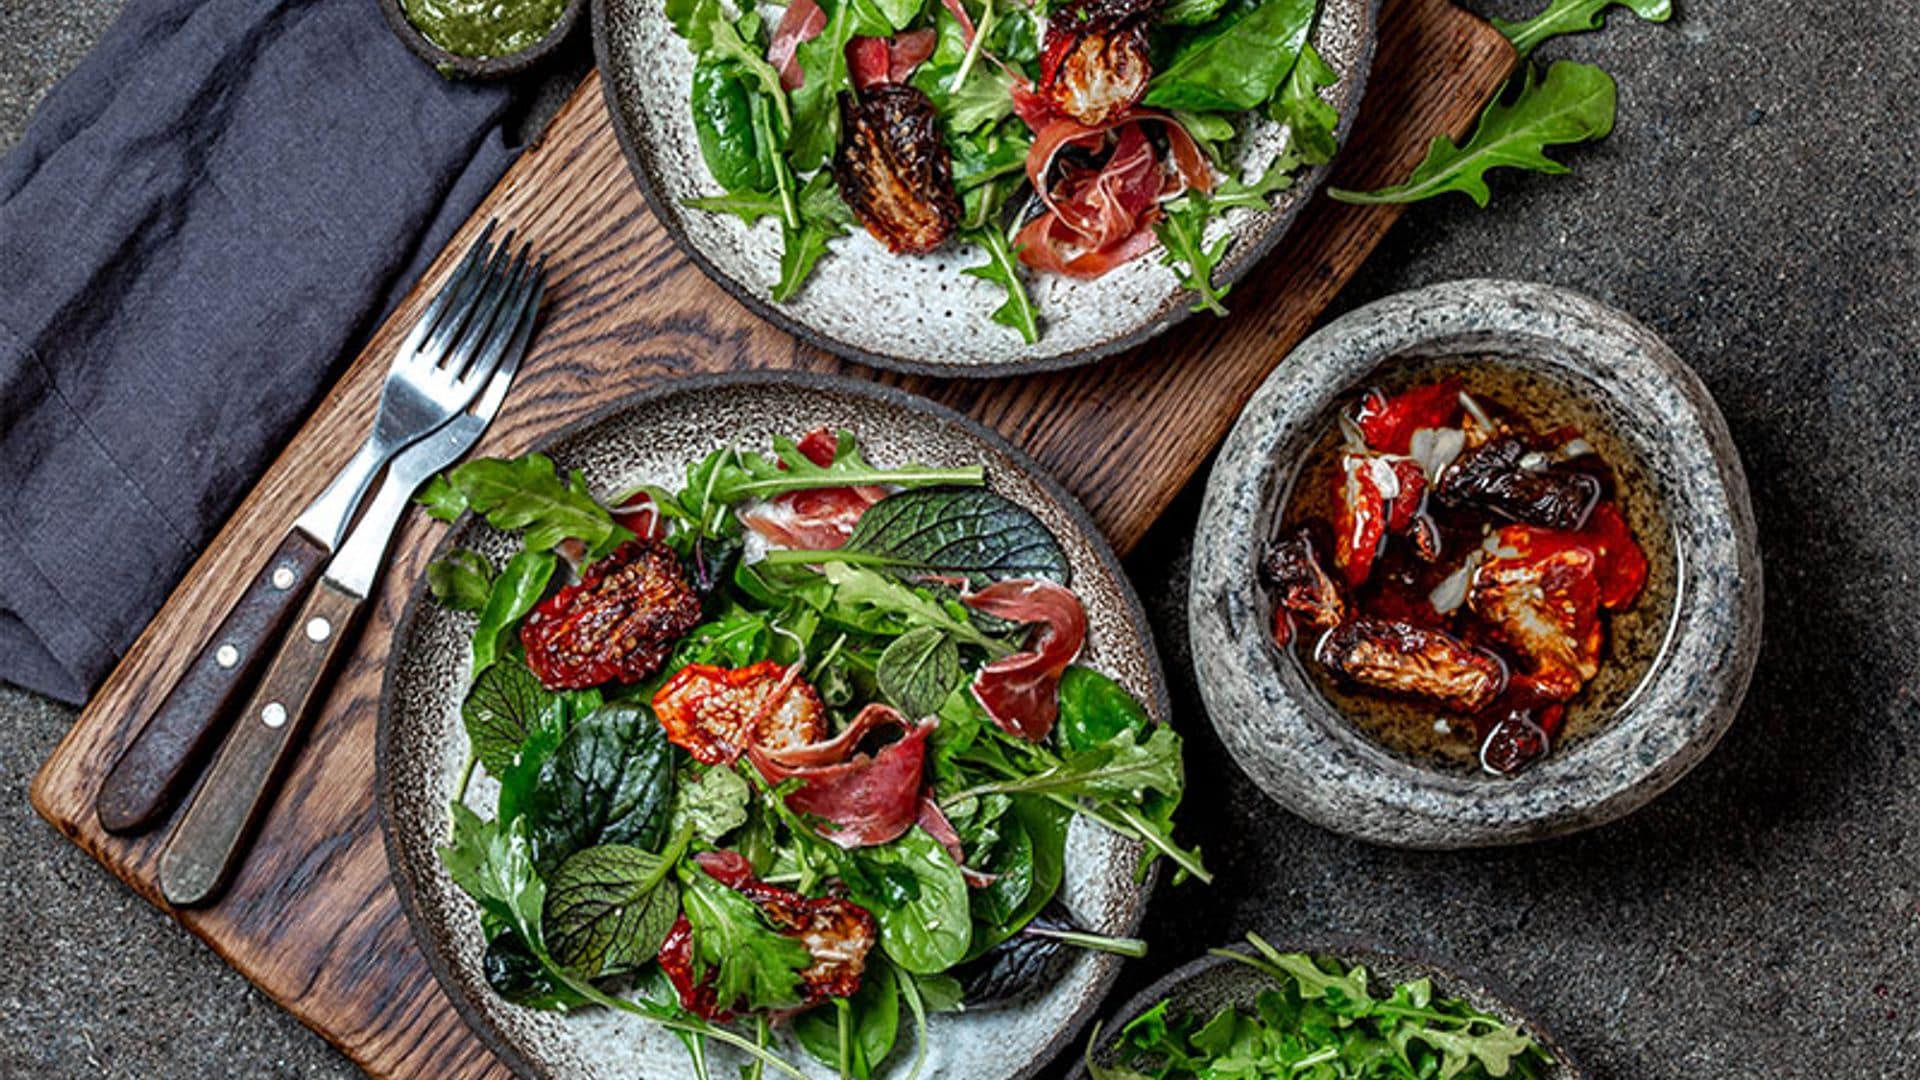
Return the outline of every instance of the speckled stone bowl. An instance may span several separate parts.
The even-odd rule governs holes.
[[[1192,295],[1150,254],[1091,282],[1054,275],[1031,276],[1028,284],[1042,323],[1040,340],[1031,346],[989,317],[1005,296],[998,286],[960,271],[987,261],[977,248],[952,244],[924,258],[893,256],[860,228],[836,242],[800,293],[782,304],[772,301],[782,245],[779,223],[768,217],[749,227],[736,217],[687,208],[685,199],[720,194],[702,159],[688,106],[694,57],[667,20],[661,0],[593,0],[593,25],[597,60],[613,125],[640,186],[655,215],[703,272],[761,317],[821,348],[870,365],[934,375],[984,376],[1080,365],[1146,340],[1191,315]],[[1340,111],[1342,141],[1355,117],[1374,49],[1378,0],[1324,0],[1312,43],[1339,77],[1321,96]],[[1237,240],[1215,273],[1221,283],[1238,280],[1277,243],[1329,171],[1324,165],[1306,171],[1269,211],[1233,210],[1208,235],[1216,238],[1229,228]],[[1285,127],[1254,113],[1240,122],[1244,128],[1234,163],[1236,175],[1267,162],[1286,139]]]
[[[1165,684],[1143,611],[1110,549],[1078,503],[1022,453],[970,419],[905,392],[846,379],[781,372],[690,378],[652,389],[557,433],[541,448],[563,467],[583,470],[594,493],[604,499],[642,482],[683,483],[683,464],[723,444],[765,447],[776,434],[797,435],[823,424],[851,429],[874,464],[982,463],[993,488],[1034,511],[1058,537],[1069,557],[1073,586],[1088,611],[1089,635],[1083,660],[1122,682],[1162,721],[1170,712]],[[449,803],[467,749],[458,709],[467,686],[473,616],[444,609],[418,586],[399,625],[384,690],[377,746],[378,800],[394,881],[418,941],[450,999],[503,1060],[524,1077],[662,1079],[692,1075],[685,1051],[672,1035],[640,1018],[596,1009],[566,1017],[519,1008],[493,995],[480,972],[484,946],[476,906],[454,886],[434,852],[450,829]],[[1052,988],[1020,1005],[933,1018],[924,1076],[996,1080],[1029,1076],[1072,1043],[1111,985],[1119,958],[1090,952],[1077,958]],[[1069,833],[1062,899],[1085,925],[1102,934],[1129,935],[1139,927],[1152,883],[1134,880],[1142,854],[1138,845],[1076,819]],[[442,543],[476,548],[498,565],[514,548],[511,538],[466,520]],[[490,815],[498,788],[482,771],[467,798]],[[712,1075],[734,1075],[729,1050],[715,1048]],[[790,1045],[792,1061],[806,1056]]]
[[[1722,417],[1698,378],[1659,338],[1626,316],[1580,295],[1542,284],[1463,280],[1415,290],[1376,302],[1334,321],[1294,350],[1252,398],[1225,443],[1208,484],[1196,539],[1188,618],[1201,690],[1214,725],[1240,766],[1276,801],[1319,825],[1377,843],[1416,848],[1459,848],[1530,841],[1598,825],[1629,813],[1671,786],[1714,747],[1734,717],[1751,676],[1761,635],[1762,581],[1754,521],[1742,468]],[[1662,579],[1641,603],[1665,603],[1669,610],[1642,613],[1662,630],[1645,676],[1621,693],[1612,713],[1517,776],[1497,777],[1395,755],[1333,709],[1299,659],[1270,643],[1271,601],[1255,581],[1256,558],[1274,533],[1301,457],[1333,424],[1335,411],[1380,372],[1450,360],[1494,366],[1565,387],[1589,407],[1600,430],[1627,454],[1652,515],[1667,535],[1640,535]]]
[[[1519,1029],[1543,1047],[1556,1062],[1546,1073],[1550,1080],[1584,1080],[1586,1073],[1563,1049],[1546,1026],[1515,1003],[1511,994],[1494,982],[1431,962],[1348,942],[1272,943],[1282,952],[1305,952],[1320,958],[1335,957],[1345,966],[1364,965],[1369,974],[1369,990],[1383,996],[1398,984],[1424,978],[1431,979],[1436,996],[1459,998]],[[1116,1037],[1128,1023],[1163,1000],[1171,1000],[1170,1012],[1209,1015],[1228,1005],[1250,1009],[1260,993],[1274,987],[1273,979],[1246,965],[1210,953],[1180,967],[1136,995],[1104,1022],[1093,1060],[1106,1067],[1114,1064],[1111,1052]],[[1089,1074],[1083,1060],[1071,1075],[1071,1080],[1086,1080]],[[1253,950],[1245,944],[1234,944],[1234,951],[1252,955]]]

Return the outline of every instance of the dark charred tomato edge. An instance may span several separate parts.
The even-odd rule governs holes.
[[[579,583],[569,586],[537,605],[521,624],[520,635],[529,666],[547,689],[585,689],[615,680],[631,684],[653,675],[664,663],[673,644],[698,624],[703,606],[675,552],[658,540],[636,539],[621,544],[610,555],[588,567]]]
[[[1085,3],[1063,6],[1052,13],[1046,28],[1037,93],[1049,112],[1095,128],[1124,115],[1143,98],[1152,74],[1147,35],[1147,24],[1156,5],[1150,0],[1091,0]],[[1087,101],[1093,83],[1119,89],[1119,96],[1095,103]]]
[[[942,246],[957,228],[963,210],[953,185],[950,154],[940,133],[937,112],[925,94],[912,86],[888,83],[875,86],[859,94],[841,92],[842,136],[832,167],[842,198],[869,232],[895,254],[926,254]]]

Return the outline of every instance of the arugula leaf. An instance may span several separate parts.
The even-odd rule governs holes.
[[[684,864],[679,868],[684,913],[691,924],[691,954],[697,979],[712,979],[717,1002],[742,1003],[753,1009],[789,1008],[801,1000],[801,973],[813,960],[805,944],[774,931],[750,899],[710,878],[704,871]]]
[[[426,576],[429,588],[435,599],[453,610],[477,612],[485,606],[492,584],[493,577],[491,568],[484,557],[469,549],[456,548],[443,558],[429,563]]]
[[[1221,317],[1229,313],[1222,301],[1229,287],[1216,287],[1213,281],[1214,270],[1234,241],[1231,233],[1222,234],[1210,246],[1205,240],[1205,229],[1214,216],[1212,201],[1196,193],[1171,202],[1154,228],[1163,249],[1159,262],[1176,270],[1181,285],[1196,293],[1194,311],[1209,311]]]
[[[463,803],[451,803],[452,835],[450,842],[437,850],[453,882],[477,902],[484,912],[502,925],[538,927],[545,887],[533,866],[531,847],[522,821],[516,820],[504,827],[497,821],[485,821]]]
[[[876,627],[872,615],[897,617],[900,627],[889,636],[897,636],[918,625],[942,630],[959,641],[984,648],[995,657],[1012,653],[1011,646],[980,631],[962,614],[953,612],[916,589],[875,571],[836,561],[823,564],[821,573],[835,586],[828,615],[859,629],[887,634],[886,627]]]
[[[748,822],[751,786],[734,769],[717,765],[708,768],[693,784],[678,784],[671,806],[670,820],[675,831],[691,830],[694,836],[709,844],[717,844],[724,837]]]
[[[1039,330],[1037,314],[1027,289],[1012,248],[1003,230],[990,221],[980,227],[964,232],[961,238],[979,245],[985,252],[989,261],[982,265],[964,268],[961,273],[998,284],[1005,290],[1006,298],[991,314],[992,320],[1017,331],[1025,343],[1032,344],[1038,340]]]
[[[796,294],[826,251],[830,241],[846,233],[852,215],[839,198],[829,171],[823,170],[810,179],[799,195],[799,225],[782,224],[783,246],[779,276],[770,294],[775,301],[783,302]]]
[[[564,729],[568,709],[564,698],[547,692],[527,666],[514,658],[490,666],[476,679],[461,707],[461,715],[473,752],[492,777],[503,778],[521,761],[524,747],[536,733]]]
[[[779,192],[741,189],[714,196],[693,197],[683,200],[683,205],[706,212],[734,214],[747,224],[752,225],[765,216],[782,216],[784,200]]]
[[[1164,65],[1158,65],[1142,103],[1149,106],[1198,112],[1237,112],[1259,107],[1276,93],[1306,43],[1317,14],[1319,0],[1263,0],[1250,9],[1224,19],[1180,43]]]
[[[806,78],[792,96],[792,121],[788,128],[787,147],[792,168],[799,173],[808,173],[826,163],[839,142],[841,119],[837,101],[840,92],[853,89],[846,59],[847,46],[855,36],[889,37],[895,27],[871,4],[855,0],[819,0],[828,20],[819,35],[797,46],[795,56]]]
[[[970,794],[1003,793],[1054,794],[1137,801],[1149,790],[1177,799],[1184,786],[1180,738],[1170,727],[1158,724],[1143,742],[1133,730],[1124,731],[1097,747],[1058,758],[1051,766],[1021,778],[990,782],[974,788]]]
[[[1672,0],[1552,0],[1548,7],[1532,19],[1516,22],[1493,17],[1492,24],[1512,42],[1520,58],[1524,60],[1542,43],[1557,36],[1598,30],[1604,28],[1607,11],[1616,4],[1627,7],[1642,19],[1658,23],[1667,21],[1672,15]]]
[[[1483,209],[1491,197],[1483,175],[1490,169],[1503,166],[1550,174],[1565,174],[1569,168],[1545,156],[1546,147],[1598,140],[1612,131],[1617,90],[1613,78],[1597,67],[1562,60],[1551,65],[1543,81],[1530,64],[1511,103],[1496,99],[1487,109],[1467,144],[1457,146],[1443,135],[1435,138],[1424,161],[1414,170],[1407,182],[1369,193],[1330,188],[1331,197],[1344,202],[1366,204],[1414,202],[1453,190],[1466,194]]]
[[[523,531],[523,543],[529,551],[546,551],[570,537],[586,542],[592,555],[602,555],[633,535],[615,524],[610,513],[589,495],[583,476],[576,470],[563,480],[558,476],[552,460],[538,453],[514,459],[482,458],[463,463],[444,475],[445,484],[432,484],[417,500],[441,518],[456,507],[480,513],[495,528]]]
[[[653,848],[664,836],[673,789],[673,753],[662,726],[640,706],[610,703],[574,724],[540,769],[537,782],[524,809],[537,867],[546,872],[578,851],[600,844],[617,843]]]
[[[680,913],[679,888],[670,875],[686,846],[689,833],[684,832],[659,856],[636,847],[618,844],[601,845],[577,852],[560,865],[546,893],[541,924],[549,952],[556,962],[591,979],[633,971],[653,959]]]
[[[511,557],[493,584],[482,608],[472,641],[472,669],[476,677],[493,665],[500,656],[501,642],[542,597],[557,565],[556,557],[549,551],[524,550]]]
[[[1268,104],[1268,114],[1273,120],[1287,125],[1290,133],[1290,148],[1304,164],[1322,164],[1331,160],[1339,148],[1335,134],[1340,119],[1338,110],[1321,98],[1320,91],[1338,82],[1338,74],[1308,43],[1302,48],[1299,58],[1275,97]]]
[[[934,627],[916,627],[896,639],[882,652],[875,672],[882,694],[908,717],[925,717],[935,712],[962,678],[958,650],[950,637]]]
[[[831,551],[771,551],[767,559],[774,564],[831,561],[878,568],[905,577],[958,577],[979,588],[999,580],[1035,578],[1065,584],[1070,576],[1070,565],[1054,534],[1037,516],[1013,500],[985,488],[930,488],[895,493],[869,506],[842,547]]]

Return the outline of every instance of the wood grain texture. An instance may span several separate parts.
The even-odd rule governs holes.
[[[980,418],[1035,455],[1087,504],[1118,550],[1129,550],[1217,444],[1250,393],[1304,333],[1393,222],[1398,211],[1315,202],[1278,250],[1232,293],[1233,318],[1192,320],[1136,352],[1078,371],[987,383],[876,376],[810,349],[755,319],[684,260],[647,211],[615,143],[596,78],[588,78],[536,148],[524,153],[427,276],[330,391],[100,690],[37,777],[31,795],[43,816],[142,895],[160,905],[154,872],[162,833],[127,839],[105,833],[91,808],[105,772],[257,569],[299,511],[353,452],[374,409],[386,357],[487,217],[498,216],[552,256],[547,319],[511,398],[476,452],[508,455],[595,405],[678,373],[756,366],[850,370],[925,393]],[[414,512],[404,520],[361,635],[345,659],[249,855],[219,905],[172,914],[266,992],[377,1077],[478,1078],[505,1072],[460,1020],[419,956],[389,880],[373,799],[373,748],[383,667],[393,627],[441,526]],[[1463,134],[1511,66],[1513,54],[1497,32],[1443,0],[1385,0],[1379,51],[1360,119],[1332,182],[1361,189],[1403,179],[1436,133]]]

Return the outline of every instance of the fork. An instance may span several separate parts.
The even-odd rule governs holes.
[[[367,438],[315,501],[302,513],[110,771],[95,800],[102,826],[118,834],[146,829],[164,818],[182,793],[217,736],[235,700],[260,670],[261,645],[279,633],[309,588],[321,564],[340,541],[372,478],[393,456],[465,410],[491,373],[471,363],[476,353],[467,330],[487,325],[508,295],[510,234],[496,247],[490,222],[408,333],[395,354],[382,388],[377,413]]]
[[[161,894],[175,906],[206,903],[217,895],[244,854],[248,837],[269,802],[301,729],[312,716],[328,672],[343,652],[369,596],[392,533],[418,484],[459,459],[477,440],[500,408],[526,349],[543,291],[544,263],[529,266],[524,248],[483,320],[476,320],[456,345],[456,357],[487,383],[475,405],[397,456],[374,497],[290,625],[265,674],[167,840],[158,864]]]

